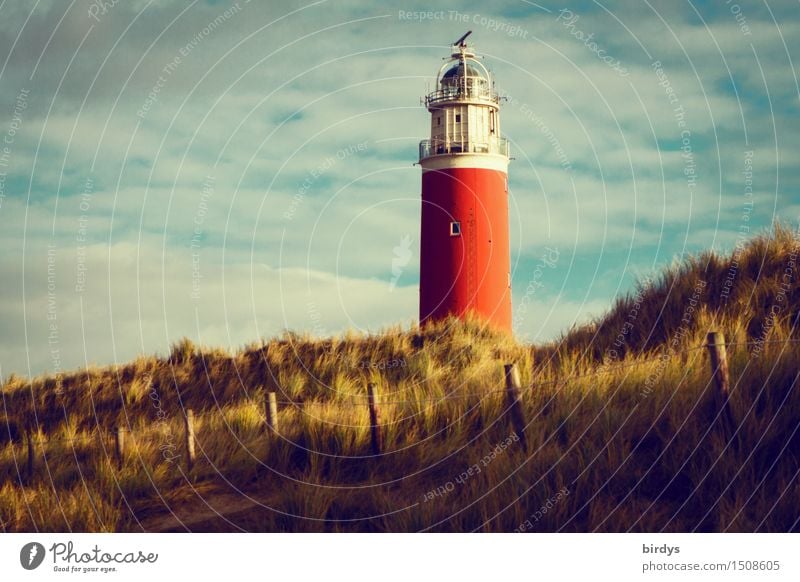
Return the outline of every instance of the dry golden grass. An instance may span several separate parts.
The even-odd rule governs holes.
[[[790,288],[781,290],[780,279],[797,247],[789,232],[779,227],[774,235],[758,238],[739,255],[736,283],[727,304],[719,304],[717,282],[730,271],[730,259],[707,255],[676,266],[642,293],[632,326],[624,326],[637,302],[634,296],[618,301],[608,316],[545,347],[528,347],[484,328],[478,321],[450,320],[418,330],[391,329],[376,335],[317,340],[292,333],[233,353],[196,348],[188,339],[177,343],[168,358],[140,358],[126,365],[27,380],[12,376],[3,387],[4,404],[0,442],[0,522],[4,531],[142,531],[150,520],[178,507],[188,514],[221,495],[249,495],[261,504],[219,519],[197,523],[192,529],[283,531],[790,531],[798,530],[800,397],[798,393],[798,350],[796,320],[800,299],[795,268]],[[714,416],[705,333],[713,327],[728,337],[732,387],[731,409],[739,427],[727,443]],[[525,390],[528,454],[516,443],[496,449],[511,436],[503,390],[502,363],[518,362]],[[371,457],[365,387],[370,380],[381,386],[385,455]],[[183,410],[188,407],[197,413],[198,464],[188,473],[183,459]],[[267,389],[279,393],[280,439],[265,435],[262,403]],[[128,454],[121,469],[112,460],[111,428],[120,425],[130,428]],[[32,479],[25,478],[26,452],[23,433],[26,422],[33,427],[38,466]],[[688,323],[680,325],[699,278],[709,282]],[[773,320],[763,319],[777,303],[784,306]]]

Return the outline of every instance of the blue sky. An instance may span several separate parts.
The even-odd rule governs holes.
[[[798,80],[794,64],[800,62],[800,13],[795,2],[509,2],[375,3],[330,0],[315,2],[58,2],[0,3],[0,292],[0,373],[28,375],[127,360],[139,354],[166,353],[171,342],[185,335],[205,344],[234,348],[289,328],[319,335],[411,323],[417,318],[420,185],[416,144],[427,135],[429,114],[419,105],[452,41],[468,30],[504,96],[501,127],[512,143],[510,190],[515,331],[522,340],[543,341],[602,312],[636,280],[693,251],[732,248],[743,226],[756,233],[777,218],[798,222]]]

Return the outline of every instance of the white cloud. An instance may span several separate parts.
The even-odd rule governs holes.
[[[15,260],[3,259],[2,270],[5,275],[0,291],[0,330],[0,364],[4,373],[29,373],[26,361],[30,356],[32,372],[74,368],[87,363],[125,362],[139,353],[168,353],[170,344],[185,335],[204,344],[237,348],[259,337],[271,337],[286,328],[324,335],[355,329],[375,331],[398,322],[409,324],[416,319],[417,286],[389,286],[389,267],[385,279],[360,279],[298,268],[276,268],[257,263],[224,266],[201,252],[196,271],[191,257],[168,252],[165,256],[157,245],[121,243],[111,246],[95,245],[82,249],[57,248],[53,255],[55,271],[48,271],[48,249],[31,249],[25,264],[25,293],[23,297],[21,264]]]

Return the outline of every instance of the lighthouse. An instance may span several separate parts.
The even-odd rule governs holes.
[[[425,96],[424,102],[431,119],[430,139],[422,140],[419,149],[419,163],[422,169],[421,207],[420,324],[425,324],[451,315],[462,317],[472,314],[498,329],[511,332],[511,292],[507,173],[509,158],[508,142],[500,133],[499,100],[491,74],[465,42],[468,32],[453,44],[453,52],[438,72],[434,91]]]

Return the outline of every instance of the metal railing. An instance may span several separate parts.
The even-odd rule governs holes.
[[[486,84],[476,84],[449,86],[432,92],[427,95],[425,99],[426,105],[434,104],[446,101],[475,100],[494,103],[495,104],[499,103],[499,95]]]
[[[422,140],[419,145],[419,159],[422,160],[431,156],[460,153],[479,153],[501,155],[509,157],[509,145],[507,139],[502,137],[488,142],[454,141],[438,140]]]

